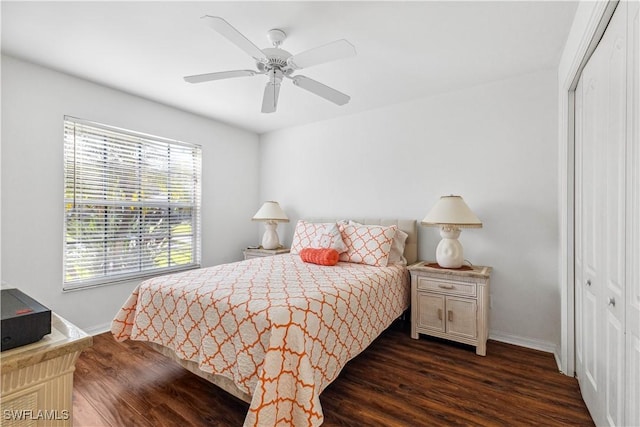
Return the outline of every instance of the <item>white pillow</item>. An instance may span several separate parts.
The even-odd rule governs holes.
[[[397,229],[392,243],[390,255],[389,256],[388,265],[399,264],[403,265],[407,265],[407,259],[403,256],[406,240],[408,238],[408,234],[401,230]]]
[[[291,254],[298,254],[302,249],[310,247],[317,248],[332,248],[336,250],[340,253],[346,251],[347,249],[336,223],[314,223],[302,220],[299,220],[296,225],[290,251]]]
[[[345,252],[347,248],[343,240],[340,232],[336,223],[332,223],[330,224],[324,224],[323,228],[316,231],[315,237],[311,243],[311,248],[330,248],[334,249],[339,253]]]

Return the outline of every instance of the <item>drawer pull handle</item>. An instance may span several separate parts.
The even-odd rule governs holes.
[[[591,281],[589,280],[586,281],[587,286],[591,286]]]
[[[438,320],[442,320],[442,309],[439,308],[437,311],[438,313]]]
[[[438,287],[444,289],[454,289],[454,286],[452,285],[439,284]]]
[[[449,322],[453,321],[453,312],[450,310],[448,310],[448,320]]]
[[[615,298],[613,297],[609,297],[608,300],[608,305],[615,307]]]

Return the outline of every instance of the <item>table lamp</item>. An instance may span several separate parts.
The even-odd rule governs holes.
[[[289,222],[288,218],[277,202],[273,201],[266,201],[251,220],[256,221],[264,221],[266,229],[262,241],[262,247],[265,249],[276,249],[280,247],[279,237],[276,231],[278,221],[279,222]]]
[[[439,266],[445,268],[460,268],[464,262],[463,253],[463,248],[458,239],[461,231],[460,228],[482,228],[482,223],[470,209],[460,196],[452,195],[447,196],[442,196],[421,222],[422,225],[429,226],[439,226],[442,239],[439,243],[436,249],[436,259]]]

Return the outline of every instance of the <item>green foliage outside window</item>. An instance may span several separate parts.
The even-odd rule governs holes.
[[[155,271],[161,271],[199,264],[200,148],[137,136],[107,127],[68,120],[65,125],[65,283],[69,284],[112,279]]]

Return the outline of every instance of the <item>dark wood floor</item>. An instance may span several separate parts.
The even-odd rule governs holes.
[[[576,380],[558,373],[552,354],[490,341],[486,357],[476,356],[473,348],[427,338],[412,340],[403,325],[395,325],[384,333],[364,352],[345,367],[340,375],[320,396],[327,426],[369,426],[520,425],[594,425],[581,398]],[[74,426],[242,426],[248,405],[187,371],[142,343],[129,341],[117,344],[109,334],[94,336],[94,345],[82,354],[77,364],[73,400]]]

